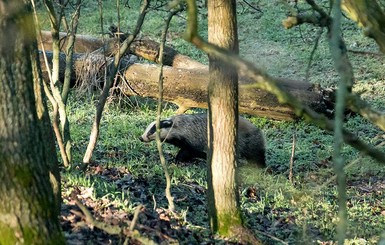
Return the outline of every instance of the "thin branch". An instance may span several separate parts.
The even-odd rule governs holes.
[[[69,167],[70,163],[68,159],[67,154],[63,141],[60,131],[57,118],[52,120],[52,125],[57,141],[57,142],[61,156],[63,161],[63,165],[66,167]],[[44,90],[47,96],[53,107],[53,114],[57,114],[58,110],[58,105],[55,100],[50,91],[46,83],[44,82],[43,81]]]
[[[311,53],[310,56],[308,63],[308,67],[307,65],[305,80],[308,81],[309,79],[311,66],[315,52],[317,49],[319,42],[319,41],[321,37],[323,32],[323,28],[322,27],[319,31],[318,35],[317,36]]]
[[[292,181],[293,173],[293,169],[295,154],[296,138],[296,132],[294,132],[293,135],[292,145],[292,149],[290,161],[289,172],[289,180],[292,184],[293,183]]]
[[[150,0],[144,0],[141,9],[140,14],[138,18],[135,30],[133,34],[129,35],[123,43],[118,52],[115,54],[114,61],[109,68],[110,71],[105,83],[103,90],[99,98],[98,104],[96,110],[96,115],[92,127],[89,144],[88,144],[86,152],[83,158],[83,163],[89,163],[91,159],[93,151],[96,145],[99,134],[99,128],[103,110],[112,84],[113,84],[114,78],[118,70],[121,58],[124,55],[135,38],[138,35],[144,20]]]
[[[263,13],[263,12],[259,7],[255,7],[247,1],[245,0],[242,1],[251,8],[257,11],[258,12]]]
[[[60,151],[64,166],[67,167],[69,166],[70,162],[68,158],[60,131],[58,124],[57,117],[52,119],[52,126],[54,131],[57,143],[59,147],[59,151]],[[32,1],[33,10],[34,14],[34,18],[38,29],[38,33],[37,38],[39,43],[40,43],[43,53],[44,61],[47,68],[48,77],[49,77],[50,82],[51,84],[53,80],[52,76],[52,72],[49,68],[48,60],[46,54],[43,41],[42,40],[41,30],[35,6],[34,1]],[[54,109],[54,113],[52,113],[57,115],[58,108],[58,104],[51,93],[46,83],[44,82],[43,84],[45,92]]]
[[[362,116],[367,119],[378,127],[385,132],[385,116],[384,114],[373,109],[371,107],[368,103],[361,99],[356,95],[350,93],[346,95],[347,99],[347,106],[352,110],[358,113]],[[384,56],[379,53],[372,53],[368,52],[347,50],[344,42],[340,34],[339,39],[337,44],[342,53],[340,58],[344,61],[340,63],[346,68],[345,76],[348,76],[347,81],[347,90],[351,92],[354,81],[353,69],[347,56],[347,51],[362,54],[366,54],[376,56]],[[320,25],[317,20],[321,18],[312,17],[307,15],[299,15],[295,17],[288,17],[284,22],[285,28],[290,28],[295,25],[303,23],[311,23],[316,25]],[[329,30],[332,23],[331,19],[326,12],[313,1],[311,0],[307,0],[308,4],[316,11],[327,19],[327,26]],[[306,78],[308,78],[308,70],[307,68]],[[310,61],[308,67],[310,67]],[[335,52],[331,52],[332,54]]]
[[[54,111],[52,118],[53,121],[58,120],[58,115],[60,118],[60,122],[61,136],[64,144],[66,148],[66,156],[69,162],[71,162],[71,143],[69,135],[69,128],[67,116],[66,111],[66,106],[61,95],[59,87],[59,75],[60,67],[59,69],[60,61],[59,63],[60,51],[60,37],[59,33],[60,29],[60,21],[64,13],[65,4],[60,5],[59,17],[56,13],[55,9],[51,0],[44,0],[45,5],[49,16],[51,28],[53,57],[52,62],[52,73],[50,83],[50,88],[52,92],[53,97],[57,104],[58,110]]]
[[[296,26],[307,23],[308,24],[312,24],[316,26],[323,27],[328,27],[330,24],[330,18],[324,18],[320,15],[316,13],[309,14],[305,13],[307,14],[298,14],[295,16],[288,16],[284,21],[283,19],[282,23],[286,29],[290,29]]]
[[[345,98],[348,92],[348,84],[352,85],[352,76],[348,61],[346,58],[346,49],[341,48],[342,39],[340,27],[341,25],[341,0],[335,0],[333,6],[332,12],[333,16],[333,22],[331,27],[329,47],[334,61],[335,67],[340,76],[339,86],[338,86],[335,110],[334,142],[334,152],[333,156],[334,160],[334,167],[337,177],[338,204],[339,208],[338,212],[337,235],[338,244],[343,245],[345,240],[347,227],[347,208],[346,204],[347,200],[346,191],[346,176],[344,170],[345,161],[342,155],[343,143],[343,129],[345,105]]]
[[[371,56],[377,57],[384,58],[384,54],[380,53],[367,51],[357,50],[348,49],[347,51],[354,54],[358,54],[362,55]]]
[[[313,10],[320,14],[321,17],[323,18],[330,19],[329,13],[328,15],[326,12],[322,9],[324,8],[322,8],[316,4],[314,0],[306,0],[307,3],[311,6]]]
[[[175,210],[175,206],[171,192],[171,177],[169,173],[166,161],[163,153],[162,144],[160,137],[160,123],[162,111],[163,93],[163,66],[164,51],[166,40],[169,25],[174,15],[176,15],[180,11],[180,7],[179,9],[174,10],[169,13],[165,23],[165,27],[162,33],[162,39],[160,44],[159,53],[159,57],[160,69],[158,81],[159,92],[159,96],[157,108],[156,129],[157,127],[156,134],[156,141],[160,159],[164,172],[166,180],[166,184],[165,193],[167,200],[168,200],[169,210],[173,212]]]
[[[69,29],[68,28],[69,33],[66,54],[66,63],[64,77],[64,81],[61,93],[61,100],[63,101],[64,109],[65,110],[70,89],[71,77],[72,73],[73,57],[75,40],[79,21],[81,5],[83,0],[77,0],[76,5],[77,6],[75,12],[72,17]],[[61,114],[60,118],[61,122],[61,130],[63,138],[63,144],[65,145],[67,157],[71,162],[72,156],[71,146],[72,142],[70,134],[70,123],[67,116],[63,117]],[[67,20],[66,19],[64,13],[62,16],[63,20]],[[57,112],[53,114],[57,116]],[[66,21],[62,22],[67,23]],[[64,12],[64,6],[63,9]]]
[[[67,100],[69,92],[72,69],[73,59],[74,47],[76,36],[79,20],[82,1],[83,0],[77,0],[76,6],[77,6],[74,14],[71,20],[71,22],[68,30],[67,41],[68,39],[66,54],[66,63],[64,81],[61,95],[64,104],[67,104]]]
[[[107,233],[111,235],[124,235],[131,239],[136,240],[142,243],[143,244],[147,244],[151,245],[153,244],[157,244],[156,242],[148,238],[143,236],[138,232],[135,230],[131,230],[127,228],[123,228],[117,225],[110,225],[106,223],[95,220],[90,212],[73,194],[72,199],[74,199],[76,204],[80,209],[84,215],[86,223],[106,232]]]
[[[347,95],[347,100],[346,102],[348,107],[353,111],[358,113],[363,117],[365,118],[382,130],[385,131],[385,114],[382,113],[373,109],[368,103],[360,98],[356,95],[350,94]]]
[[[134,231],[135,226],[137,222],[140,212],[143,207],[143,205],[138,205],[135,210],[133,219],[132,219],[129,229],[131,232]]]

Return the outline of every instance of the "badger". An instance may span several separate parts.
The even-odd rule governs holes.
[[[160,121],[160,140],[173,145],[180,149],[175,159],[176,162],[188,162],[195,158],[206,159],[207,147],[207,113],[201,113],[199,114],[188,114],[176,115]],[[238,129],[238,154],[241,159],[245,159],[250,164],[254,164],[261,168],[266,166],[265,159],[265,141],[261,130],[247,120],[239,116]],[[139,139],[143,142],[150,142],[156,139],[156,120],[149,125]]]

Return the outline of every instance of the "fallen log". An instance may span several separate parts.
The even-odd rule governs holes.
[[[96,38],[92,36],[77,34],[74,45],[74,53],[97,53],[104,54],[107,56],[112,56],[117,50],[119,42],[119,39],[115,38]],[[147,38],[136,38],[130,46],[129,50],[130,54],[136,55],[152,62],[159,63],[159,43]],[[183,55],[174,49],[166,46],[164,50],[164,56],[163,61],[164,65],[171,66],[178,68],[195,69],[209,69],[206,65],[196,61],[185,55]],[[42,41],[44,45],[44,50],[48,51],[52,51],[52,41],[51,32],[47,31],[42,31]],[[60,32],[60,43],[61,51],[64,51],[67,44],[67,33]]]
[[[207,69],[185,69],[165,66],[163,75],[164,77],[164,100],[175,103],[181,108],[179,112],[191,108],[207,108],[207,88],[209,75]],[[242,85],[251,83],[241,78],[240,80],[239,101],[239,109],[241,113],[281,120],[290,120],[297,119],[292,109],[279,103],[276,97],[262,90],[256,89],[245,89]],[[124,81],[120,81],[120,88],[126,95],[135,95],[145,97],[158,97],[158,83],[159,65],[139,64],[140,63],[131,64],[128,59],[123,59],[120,73],[124,75]],[[280,86],[298,98],[301,98],[302,102],[318,112],[326,114],[330,114],[331,104],[329,100],[323,96],[322,90],[309,83],[298,81],[286,80],[280,79]],[[82,80],[87,84],[95,82],[97,80],[103,81],[105,61],[105,57],[101,55],[79,54],[74,55],[73,72],[73,81]],[[95,70],[91,75],[87,76],[83,75],[88,71],[83,67],[89,67],[90,63]],[[61,54],[60,63],[60,67],[65,67],[65,61],[64,54]],[[49,63],[52,58],[52,54],[47,52]],[[46,71],[41,52],[42,68]],[[111,58],[107,58],[107,63],[111,61]],[[64,73],[60,73],[62,79]]]
[[[207,70],[178,69],[171,67],[164,67],[163,72],[163,99],[174,103],[183,109],[194,108],[207,108],[207,88],[209,75]],[[240,79],[239,96],[239,111],[246,114],[265,117],[280,120],[294,120],[296,117],[292,109],[279,103],[275,96],[263,90],[252,88],[246,88],[241,85],[250,84],[250,81]],[[159,66],[146,64],[133,64],[126,69],[124,73],[125,80],[121,88],[124,93],[128,95],[138,95],[144,97],[149,97],[158,98],[158,82]],[[316,111],[326,114],[330,113],[328,106],[323,97],[311,84],[302,82],[295,81],[279,80],[279,85],[286,90]]]

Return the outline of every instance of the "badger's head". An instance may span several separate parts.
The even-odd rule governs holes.
[[[143,142],[148,142],[152,141],[156,139],[156,121],[154,121],[148,126],[142,135],[139,139]],[[173,124],[173,121],[170,119],[160,120],[160,140],[162,140],[163,141],[167,136]]]

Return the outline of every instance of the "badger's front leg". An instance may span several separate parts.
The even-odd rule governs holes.
[[[194,156],[193,151],[191,149],[181,148],[175,158],[175,162],[177,163],[186,162],[190,162],[194,158],[197,156]]]
[[[175,158],[176,163],[185,162],[190,162],[195,158],[206,159],[206,154],[203,152],[198,151],[191,148],[181,148]]]

